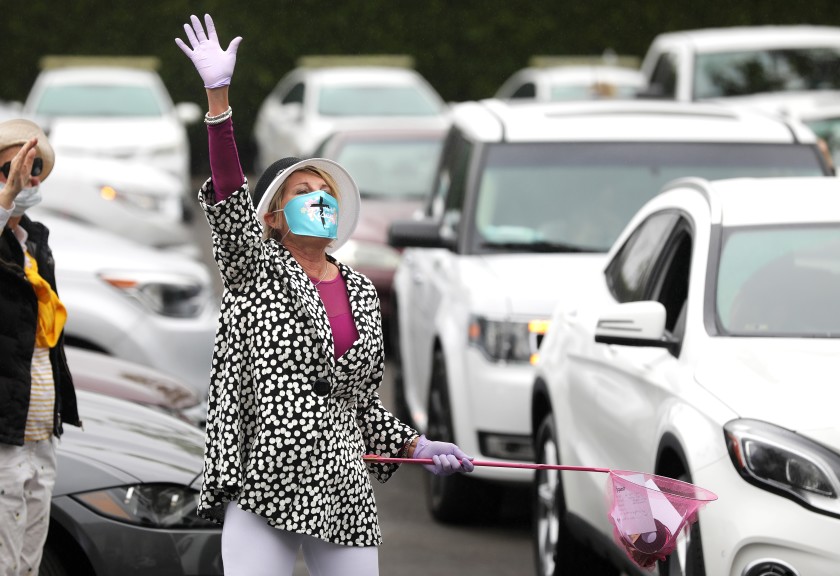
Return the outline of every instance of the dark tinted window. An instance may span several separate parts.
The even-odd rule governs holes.
[[[282,104],[297,103],[302,103],[304,96],[305,88],[303,83],[299,83],[293,86],[282,100]]]
[[[536,87],[533,82],[529,82],[524,84],[517,89],[511,96],[512,99],[532,99],[536,97]]]
[[[611,291],[619,302],[639,301],[645,299],[646,282],[653,270],[654,265],[668,234],[678,219],[677,215],[673,213],[660,213],[651,216],[636,229],[634,233],[630,236],[609,265],[606,272],[607,283]]]
[[[676,66],[675,62],[676,56],[670,53],[665,53],[658,60],[651,78],[650,83],[649,92],[653,95],[660,96],[664,98],[676,98]]]

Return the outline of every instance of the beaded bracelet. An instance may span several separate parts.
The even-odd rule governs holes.
[[[229,119],[232,115],[232,107],[228,106],[227,110],[220,114],[215,116],[209,116],[209,112],[205,114],[204,123],[208,125],[214,125],[219,124]]]

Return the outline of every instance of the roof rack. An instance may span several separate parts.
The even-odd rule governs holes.
[[[534,55],[529,60],[529,67],[541,68],[565,66],[615,66],[633,69],[638,69],[640,65],[640,60],[637,56],[618,55],[609,48],[601,55]]]
[[[373,55],[308,55],[299,57],[297,61],[297,67],[317,68],[322,67],[359,66],[380,66],[404,68],[414,68],[414,58],[409,55],[371,54]]]
[[[150,70],[159,70],[161,64],[160,59],[154,56],[102,56],[80,55],[48,55],[40,58],[39,63],[39,67],[43,70],[69,67],[92,66],[102,66],[125,67],[136,68]]]

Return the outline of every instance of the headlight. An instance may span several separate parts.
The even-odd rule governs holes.
[[[136,208],[149,211],[161,211],[165,203],[166,199],[158,195],[143,192],[133,191],[127,188],[120,186],[116,187],[109,185],[102,185],[100,188],[100,197],[109,201],[120,201]]]
[[[217,528],[216,524],[197,516],[198,492],[188,487],[168,484],[137,484],[78,494],[71,496],[93,511],[101,515],[121,522],[153,528]]]
[[[148,309],[158,314],[169,317],[186,318],[195,317],[199,315],[208,301],[209,294],[204,283],[193,277],[174,274],[117,272],[100,273],[100,278],[123,293],[139,302]]]
[[[386,270],[396,270],[400,260],[400,253],[390,246],[371,242],[365,242],[349,240],[335,252],[334,256],[340,261],[355,269],[362,268],[374,268]]]
[[[729,422],[724,427],[727,446],[733,464],[744,479],[757,486],[789,498],[813,510],[840,517],[840,455],[813,441],[791,431],[760,421],[742,419]]]
[[[548,322],[544,320],[521,321],[493,320],[478,316],[473,316],[470,321],[468,331],[468,337],[470,344],[477,346],[488,358],[494,361],[529,362],[535,364],[540,342],[548,327]]]

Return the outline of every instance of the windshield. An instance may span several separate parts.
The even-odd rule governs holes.
[[[159,99],[151,88],[144,86],[120,85],[67,85],[50,87],[45,90],[35,109],[35,114],[41,116],[66,116],[87,117],[94,116],[138,117],[161,116],[162,111]]]
[[[607,251],[634,213],[670,180],[688,176],[716,179],[747,176],[824,176],[816,148],[804,145],[647,143],[577,143],[508,144],[489,147],[480,181],[475,208],[473,250],[477,253],[502,250]]]
[[[840,292],[840,225],[822,226],[786,225],[776,227],[746,228],[729,229],[724,232],[722,249],[719,263],[716,296],[716,310],[719,324],[726,333],[733,335],[786,337],[791,336],[840,337],[840,307],[836,304]]]
[[[427,93],[414,86],[334,86],[321,88],[319,95],[318,113],[325,116],[429,116],[441,114],[441,110],[437,102]]]
[[[411,197],[423,197],[429,194],[442,145],[442,137],[434,139],[410,139],[364,140],[347,142],[341,149],[335,159],[340,163],[352,174],[363,196],[402,198]]]
[[[701,54],[696,57],[696,70],[694,86],[694,98],[699,99],[747,95],[768,92],[815,90],[840,90],[840,48],[820,48],[786,49],[716,53]]]

